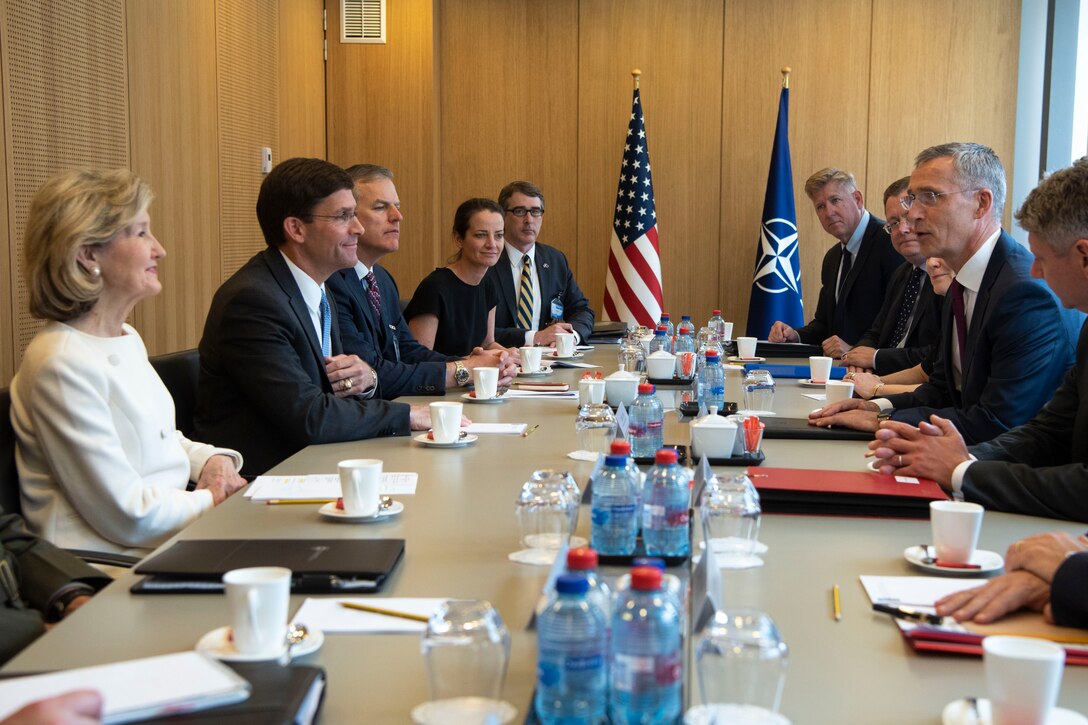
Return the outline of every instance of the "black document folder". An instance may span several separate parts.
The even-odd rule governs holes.
[[[837,426],[833,427],[818,427],[810,425],[807,418],[792,418],[772,416],[759,418],[764,425],[764,439],[842,440],[861,440],[868,441],[874,439],[874,434],[870,432],[859,431]]]
[[[323,540],[301,539],[271,539],[267,540],[184,540],[140,563],[133,571],[147,576],[131,588],[134,593],[189,593],[222,591],[222,574],[234,569],[259,566],[282,566],[292,570],[292,593],[366,593],[379,591],[403,555],[405,544],[404,539],[333,539]]]
[[[811,356],[820,356],[824,354],[821,346],[801,343],[774,343],[764,340],[758,340],[756,346],[756,355],[761,357],[774,358],[793,358],[806,359]],[[736,341],[726,341],[723,346],[728,355],[737,355]]]

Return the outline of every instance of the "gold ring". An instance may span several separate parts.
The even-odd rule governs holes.
[[[1021,545],[1022,541],[1018,541],[1015,543],[1014,550],[1015,552],[1019,552]]]
[[[349,390],[353,387],[353,383],[351,378],[348,378],[344,380],[344,386],[343,386],[345,390]]]
[[[903,457],[900,453],[900,455],[898,455],[898,464],[900,468],[904,465],[903,462]]]

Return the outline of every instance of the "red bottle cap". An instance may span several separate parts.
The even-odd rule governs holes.
[[[676,464],[678,460],[677,451],[674,449],[668,448],[658,449],[655,455],[655,462],[659,464]]]
[[[588,547],[580,547],[568,551],[567,560],[567,566],[569,570],[574,570],[578,571],[587,570],[595,570],[598,566],[598,555],[596,551]]]
[[[632,450],[629,442],[625,440],[614,440],[611,444],[611,455],[619,455],[628,456]]]
[[[652,384],[644,383],[640,383],[638,386],[638,394],[652,394],[655,392],[655,388]]]
[[[631,589],[638,591],[658,591],[661,589],[662,573],[659,569],[650,567],[637,567],[631,570],[631,578],[630,583]]]

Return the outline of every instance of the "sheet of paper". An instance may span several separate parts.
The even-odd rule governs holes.
[[[802,396],[818,401],[826,401],[826,394],[804,393],[803,392]]]
[[[339,474],[309,474],[290,476],[258,476],[245,492],[245,496],[255,501],[264,501],[272,499],[337,499],[341,494]],[[380,488],[380,494],[394,496],[415,494],[419,475],[415,472],[383,472]]]
[[[245,682],[227,667],[195,651],[172,654],[0,681],[0,720],[31,702],[77,689],[97,689],[103,694],[105,703],[104,722],[130,721],[136,713],[141,720],[170,711],[183,711],[186,706],[197,709],[244,700],[250,692]]]
[[[506,393],[504,397],[509,398],[531,398],[540,399],[575,400],[579,399],[577,391],[558,392],[545,392],[511,389]]]
[[[976,579],[966,578],[911,576],[879,576],[863,575],[859,578],[872,603],[878,602],[931,611],[936,600],[953,593],[982,586],[986,581]]]
[[[426,626],[423,622],[348,608],[341,605],[342,600],[394,611],[414,614],[429,617],[438,606],[444,602],[445,598],[412,598],[337,597],[333,598],[306,598],[292,622],[302,623],[311,628],[316,628],[328,633],[422,633]]]
[[[529,425],[525,423],[510,424],[500,423],[474,423],[468,426],[464,426],[461,430],[471,434],[521,435]]]
[[[552,366],[562,368],[598,368],[602,366],[587,363],[577,362],[569,360],[556,360],[552,362]]]

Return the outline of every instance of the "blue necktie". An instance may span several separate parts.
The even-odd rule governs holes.
[[[905,290],[891,342],[892,347],[897,347],[906,335],[908,327],[908,323],[911,318],[922,284],[922,277],[925,273],[923,269],[915,268],[912,272]]]
[[[326,357],[331,356],[331,320],[330,309],[326,295],[322,288],[320,305],[321,325],[322,334],[321,343],[322,355]]]

